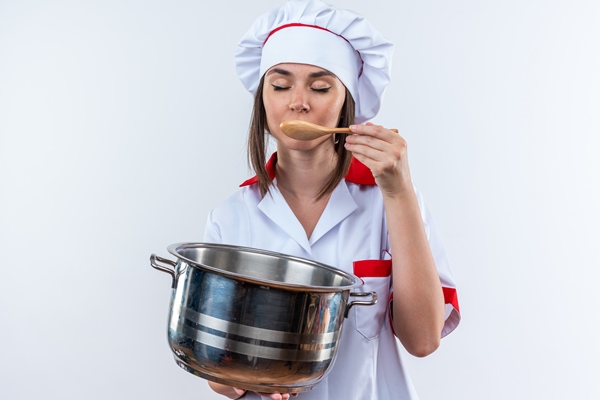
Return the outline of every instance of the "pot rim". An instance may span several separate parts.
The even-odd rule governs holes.
[[[167,246],[168,252],[192,267],[205,270],[238,280],[270,287],[294,290],[324,292],[336,292],[349,290],[362,285],[362,280],[355,275],[329,265],[312,260],[277,252],[249,247],[217,243],[197,242],[181,242]],[[191,248],[214,248],[224,250],[233,250],[274,257],[311,265],[320,268],[324,269],[341,276],[349,280],[352,283],[348,285],[330,286],[316,286],[283,282],[258,278],[251,276],[223,270],[190,259],[179,254],[178,250]]]

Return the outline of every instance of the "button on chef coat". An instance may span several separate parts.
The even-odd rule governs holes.
[[[255,177],[243,183],[242,188],[210,212],[205,230],[204,241],[264,249],[317,261],[359,276],[365,283],[355,291],[361,292],[376,291],[380,300],[373,306],[356,306],[351,308],[348,318],[344,321],[336,357],[327,376],[311,390],[300,394],[298,399],[395,400],[418,398],[403,365],[398,348],[400,344],[393,333],[390,321],[389,302],[385,300],[392,297],[392,283],[389,269],[385,268],[390,248],[383,198],[369,170],[354,158],[348,176],[334,189],[310,239],[288,205],[278,188],[275,173],[276,152],[269,161],[267,168],[275,182],[266,196],[261,196]],[[446,255],[436,227],[419,191],[415,187],[422,218],[443,289],[446,303],[446,319],[442,335],[447,335],[459,324],[460,316],[455,287]],[[260,399],[258,395],[249,392],[244,399]],[[361,263],[368,268],[355,269]]]

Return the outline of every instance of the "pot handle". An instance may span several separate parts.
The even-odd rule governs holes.
[[[175,288],[176,284],[175,268],[177,264],[171,260],[160,257],[154,254],[150,255],[150,263],[152,267],[160,271],[170,274],[172,278],[172,284],[171,288]],[[173,269],[168,268],[162,265],[158,264],[158,262],[164,263],[170,265]]]
[[[345,310],[344,317],[347,318],[350,308],[355,305],[368,306],[376,304],[378,297],[376,291],[370,292],[360,292],[350,293],[350,296],[365,297],[371,296],[371,300],[364,300],[350,301],[347,305]]]

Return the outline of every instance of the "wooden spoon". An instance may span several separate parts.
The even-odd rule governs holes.
[[[294,139],[306,141],[315,139],[319,137],[336,133],[349,134],[353,133],[349,128],[345,127],[328,128],[302,120],[285,120],[280,124],[280,128],[284,134]],[[398,129],[390,129],[395,132],[398,133]]]

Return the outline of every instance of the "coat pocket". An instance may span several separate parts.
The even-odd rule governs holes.
[[[365,292],[376,291],[378,299],[376,304],[369,306],[363,306],[355,307],[354,315],[356,319],[356,330],[367,339],[373,339],[379,336],[380,332],[385,328],[386,314],[388,314],[390,293],[392,264],[392,260],[362,260],[353,262],[353,271],[355,275],[362,279],[363,285],[360,290]]]

